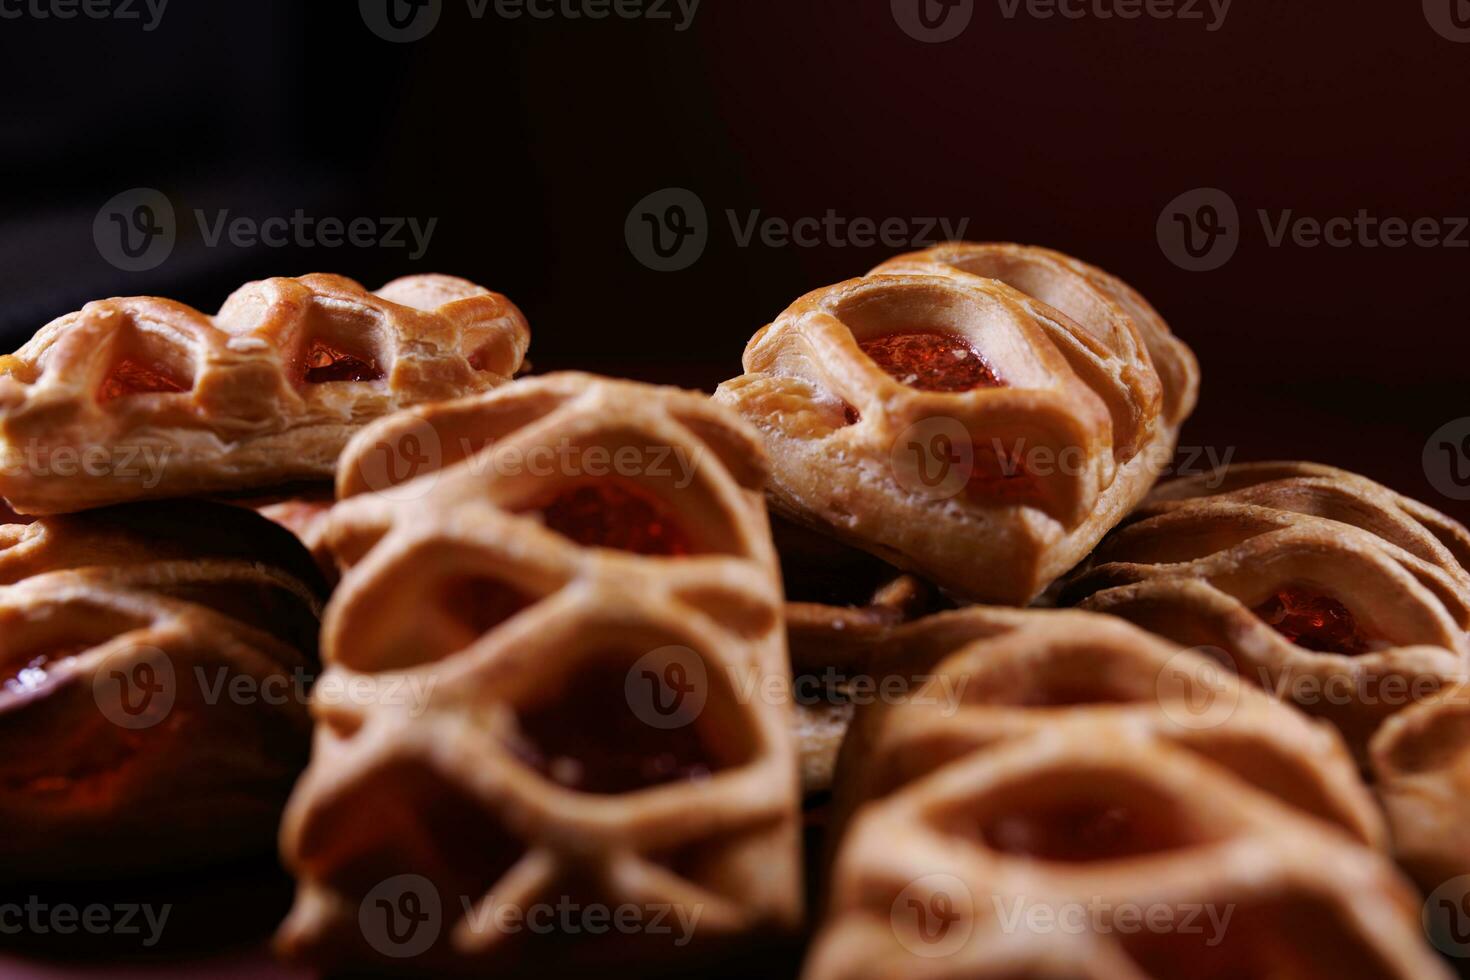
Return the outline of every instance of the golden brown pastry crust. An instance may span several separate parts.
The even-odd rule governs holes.
[[[394,416],[362,432],[344,455],[326,537],[347,570],[323,624],[326,681],[383,688],[409,679],[433,690],[419,712],[383,703],[319,706],[316,749],[282,825],[283,852],[300,883],[296,905],[277,940],[293,959],[337,969],[383,963],[359,924],[359,904],[378,882],[404,873],[422,874],[443,897],[443,936],[411,963],[417,969],[480,971],[556,960],[555,945],[475,927],[462,906],[531,908],[567,898],[609,906],[662,904],[701,909],[694,945],[798,922],[800,914],[797,761],[789,726],[789,683],[778,577],[760,490],[763,464],[758,441],[738,420],[695,393],[569,374],[523,380],[487,395]],[[688,678],[704,675],[704,705],[688,725],[712,774],[626,790],[582,791],[603,772],[587,754],[562,756],[540,741],[560,733],[616,741],[599,720],[636,711],[624,680],[650,651],[683,647]],[[573,473],[569,462],[538,474],[524,470],[534,451],[561,445],[575,459],[672,449],[694,464],[683,478],[643,472],[616,477],[662,500],[693,552],[664,558],[580,544],[543,524],[544,511],[561,491],[614,478]],[[632,947],[615,954],[598,942],[566,950],[575,959],[668,954],[668,937],[622,937]],[[382,460],[420,454],[436,446],[414,480]]]
[[[10,878],[56,878],[173,871],[268,851],[290,786],[306,761],[310,728],[304,689],[316,671],[316,629],[324,588],[310,561],[290,536],[247,511],[195,502],[137,505],[0,527],[0,774],[0,866]]]
[[[62,513],[133,500],[246,490],[331,477],[339,451],[363,424],[406,406],[483,391],[508,381],[521,366],[530,336],[524,317],[506,298],[461,279],[436,275],[406,277],[373,293],[341,276],[311,275],[297,279],[277,278],[244,285],[212,317],[177,302],[151,297],[108,299],[51,322],[14,355],[0,359],[0,495],[25,514]]]
[[[922,672],[932,678],[902,702],[862,708],[844,750],[839,775],[840,811],[851,815],[835,862],[826,921],[806,965],[806,980],[871,977],[1124,978],[1182,975],[1261,976],[1292,968],[1291,976],[1447,977],[1418,930],[1416,896],[1371,845],[1382,841],[1382,822],[1337,735],[1221,672],[1206,659],[1111,618],[1068,612],[1025,612],[972,607],[900,627],[873,652],[898,675]],[[1193,934],[1181,918],[1209,908],[1232,915],[1218,936]],[[1123,915],[1162,909],[1174,916],[1161,928],[1129,927]],[[941,693],[944,681],[963,682],[954,712],[924,698]],[[1037,909],[1054,918],[1006,921]],[[1064,915],[1082,909],[1082,928]]]
[[[1361,759],[1372,733],[1388,715],[1464,676],[1470,665],[1470,533],[1448,518],[1360,476],[1307,462],[1237,465],[1224,472],[1183,479],[1160,486],[1127,524],[1109,537],[1067,588],[1067,598],[1087,609],[1119,615],[1176,641],[1220,649],[1248,680],[1337,725]],[[1344,607],[1369,641],[1359,654],[1323,652],[1292,641],[1256,613],[1284,589],[1325,596]]]
[[[870,275],[810,293],[755,335],[744,353],[745,375],[723,384],[715,396],[760,427],[773,461],[771,501],[779,512],[866,550],[971,599],[1024,605],[1084,556],[1142,497],[1171,458],[1179,427],[1194,405],[1199,377],[1193,357],[1138,295],[1107,274],[1054,252],[1022,246],[959,244],[894,259]],[[860,349],[859,342],[894,332],[959,333],[1005,384],[962,391],[919,390],[891,376]]]
[[[1397,859],[1416,879],[1426,892],[1432,892],[1451,880],[1470,873],[1470,769],[1470,685],[1460,683],[1389,718],[1371,740],[1371,756],[1377,791],[1388,816]],[[1463,897],[1463,890],[1450,897],[1456,901]]]

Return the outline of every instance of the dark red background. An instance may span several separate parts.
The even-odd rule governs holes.
[[[709,386],[736,371],[744,339],[804,291],[866,271],[891,249],[737,247],[723,211],[774,215],[969,219],[969,237],[1050,244],[1125,276],[1154,301],[1204,362],[1204,402],[1184,441],[1249,458],[1304,457],[1362,470],[1467,519],[1470,507],[1436,495],[1419,465],[1425,441],[1441,424],[1470,413],[1463,395],[1470,341],[1470,249],[1269,248],[1254,212],[1419,218],[1470,215],[1465,115],[1470,49],[1436,35],[1416,4],[1234,3],[1221,31],[1181,20],[1005,19],[996,0],[979,0],[968,32],[950,44],[918,44],[898,28],[886,0],[705,1],[686,33],[667,21],[472,20],[462,0],[448,0],[438,30],[418,45],[388,45],[365,30],[354,3],[243,2],[171,5],[157,31],[107,21],[0,23],[6,100],[0,138],[10,204],[0,244],[0,328],[11,343],[91,297],[157,291],[213,308],[243,279],[321,269],[349,273],[372,285],[407,271],[452,270],[511,294],[531,315],[537,369],[588,367]],[[204,248],[188,239],[154,273],[124,274],[103,263],[91,241],[91,218],[112,194],[139,185],[163,188],[181,207],[230,208],[235,214],[408,215],[441,219],[427,257],[415,264],[393,250]],[[697,191],[715,222],[710,248],[692,269],[667,275],[643,268],[624,246],[623,219],[642,196],[669,185]],[[1178,194],[1203,185],[1225,189],[1241,207],[1245,235],[1235,259],[1215,273],[1186,273],[1165,258],[1154,235],[1159,211]]]
[[[1440,425],[1470,413],[1465,396],[1470,336],[1470,249],[1269,248],[1254,212],[1447,218],[1468,215],[1470,47],[1437,36],[1417,3],[1236,2],[1217,33],[1198,22],[1004,19],[995,0],[979,0],[968,32],[946,45],[919,44],[898,29],[886,0],[705,0],[689,32],[655,21],[475,21],[453,0],[433,36],[416,45],[389,45],[365,30],[354,2],[173,2],[156,32],[117,22],[0,21],[0,157],[6,201],[0,239],[0,332],[12,347],[47,320],[102,295],[155,292],[213,309],[240,281],[265,275],[339,270],[372,286],[412,270],[458,272],[511,295],[531,317],[537,370],[579,367],[707,386],[735,373],[746,337],[804,291],[864,272],[890,249],[737,247],[723,212],[773,215],[969,219],[969,237],[1047,244],[1118,272],[1152,299],[1204,363],[1204,400],[1183,441],[1245,459],[1308,458],[1362,471],[1467,520],[1470,507],[1437,494],[1419,462],[1426,440]],[[426,259],[375,249],[207,249],[187,237],[159,270],[133,276],[107,266],[91,240],[95,212],[112,195],[138,185],[161,188],[183,208],[231,208],[236,214],[409,215],[441,219]],[[658,274],[639,265],[624,243],[624,220],[636,200],[667,185],[698,192],[715,222],[708,252],[688,271]],[[1195,187],[1221,187],[1242,209],[1245,236],[1236,257],[1218,272],[1187,273],[1168,261],[1154,235],[1161,208]]]

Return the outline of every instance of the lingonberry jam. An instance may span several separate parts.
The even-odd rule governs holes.
[[[1288,586],[1280,589],[1266,601],[1254,609],[1256,615],[1296,645],[1313,651],[1346,655],[1359,655],[1372,650],[1374,640],[1360,625],[1351,611],[1337,600],[1302,586]]]
[[[676,513],[662,498],[631,483],[606,480],[597,483],[583,484],[565,490],[540,510],[546,526],[581,545],[614,549],[650,556],[681,556],[693,553],[693,543],[680,524]]]
[[[113,367],[99,389],[98,400],[104,403],[134,394],[151,393],[178,393],[188,390],[188,385],[179,379],[163,364],[126,357],[119,360]]]
[[[349,353],[321,339],[315,339],[309,345],[304,360],[304,378],[307,384],[315,384],[350,381],[359,382],[380,380],[384,375],[373,358]]]
[[[980,388],[1004,386],[1004,382],[980,354],[962,336],[940,332],[917,331],[888,334],[862,341],[859,346],[867,356],[892,377],[911,387],[927,391],[960,392]]]

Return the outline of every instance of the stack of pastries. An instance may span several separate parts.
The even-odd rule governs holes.
[[[0,732],[3,871],[20,878],[147,875],[241,859],[276,845],[298,889],[275,946],[288,961],[326,972],[518,974],[772,969],[802,943],[806,978],[1441,977],[1470,888],[1470,854],[1459,821],[1470,809],[1470,533],[1447,517],[1359,476],[1306,462],[1245,465],[1161,484],[1199,392],[1199,365],[1144,297],[1105,271],[1051,250],[1018,245],[954,243],[907,255],[799,299],[748,342],[743,371],[712,396],[572,372],[521,378],[530,329],[510,300],[459,278],[415,275],[372,292],[335,275],[270,280],[241,288],[215,316],[155,298],[107,300],[55,321],[0,366]]]

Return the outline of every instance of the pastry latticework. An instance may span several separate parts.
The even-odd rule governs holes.
[[[737,419],[695,393],[567,374],[524,380],[492,394],[395,416],[363,432],[345,452],[327,538],[346,570],[323,627],[326,680],[365,685],[381,694],[365,703],[317,706],[317,746],[283,823],[283,850],[300,883],[297,902],[278,939],[296,959],[335,968],[390,962],[359,922],[360,907],[382,882],[410,873],[441,902],[443,931],[409,963],[414,969],[484,970],[535,962],[657,958],[678,951],[666,934],[534,937],[485,927],[486,912],[572,904],[699,909],[695,946],[763,929],[794,927],[800,916],[797,765],[789,727],[789,682],[778,580],[761,494],[762,457],[757,439]],[[393,704],[388,692],[406,682],[433,691],[417,710]],[[615,474],[589,474],[588,460],[620,458],[627,464]],[[548,447],[563,451],[550,470],[530,470]],[[648,712],[685,711],[669,725]],[[664,697],[681,684],[691,701]]]
[[[1360,476],[1306,462],[1237,465],[1224,472],[1178,480],[1159,487],[1127,524],[1108,538],[1066,590],[1067,599],[1091,610],[1118,615],[1179,642],[1217,648],[1247,680],[1338,726],[1361,759],[1370,736],[1385,717],[1465,676],[1470,664],[1470,533],[1451,519]]]
[[[839,791],[851,797],[831,881],[827,919],[806,965],[806,980],[880,977],[1113,978],[1370,977],[1448,977],[1418,930],[1418,899],[1373,845],[1383,837],[1380,820],[1337,734],[1241,683],[1208,659],[1109,618],[1075,613],[972,609],[943,614],[900,628],[875,651],[901,676],[927,676],[910,699],[860,710],[839,769]],[[960,697],[946,702],[946,680]]]
[[[289,534],[251,513],[223,505],[177,502],[135,505],[0,527],[0,826],[0,867],[9,878],[52,878],[174,871],[270,850],[289,789],[306,761],[310,729],[305,690],[316,672],[316,634],[324,587],[309,558]]]
[[[1143,497],[1172,456],[1179,427],[1195,403],[1199,375],[1193,357],[1142,298],[1120,281],[1090,266],[1048,250],[1011,245],[954,244],[897,258],[866,276],[811,293],[754,336],[744,354],[745,375],[722,385],[716,396],[760,427],[774,464],[769,490],[775,509],[972,599],[1024,605],[1075,564]]]
[[[520,369],[529,341],[527,322],[508,299],[461,279],[434,274],[402,278],[372,293],[343,276],[311,275],[258,281],[240,288],[214,317],[174,301],[151,297],[104,299],[50,323],[14,355],[0,358],[0,493],[20,513],[61,513],[148,498],[239,491],[331,477],[341,448],[365,423],[407,406],[480,392],[504,383]]]

